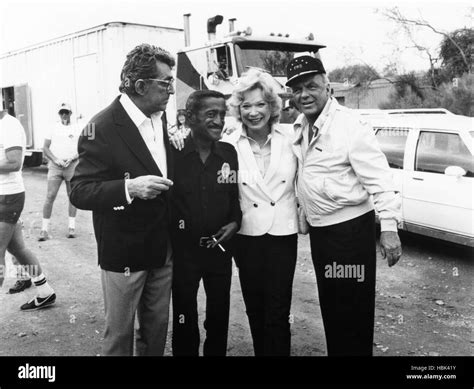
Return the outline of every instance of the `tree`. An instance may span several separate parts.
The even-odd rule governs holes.
[[[470,28],[464,28],[453,31],[449,35],[449,37],[445,37],[441,43],[440,52],[440,57],[442,60],[442,65],[446,70],[450,78],[459,77],[466,73],[472,73],[473,62],[473,58],[472,54],[474,49],[474,29]],[[463,57],[460,52],[469,54]]]
[[[411,92],[419,98],[423,100],[424,96],[422,89],[423,89],[419,79],[416,76],[414,72],[398,76],[394,84],[396,92],[398,96],[403,97]]]
[[[382,76],[385,78],[394,77],[398,74],[398,70],[397,65],[395,62],[390,62],[385,65],[382,71]]]
[[[362,65],[360,64],[356,64],[334,69],[328,73],[328,76],[331,81],[338,82],[344,82],[346,81],[352,84],[362,84],[364,85],[376,79],[380,78],[380,76],[376,70],[371,66],[366,64]]]
[[[293,57],[293,53],[289,52],[284,52],[276,51],[270,50],[272,51],[264,51],[260,54],[261,62],[263,65],[265,70],[269,72],[273,75],[286,75],[286,69],[288,64]]]
[[[420,79],[413,79],[413,75],[405,75],[399,79],[394,92],[390,96],[389,100],[381,104],[378,108],[385,109],[424,108],[444,108],[456,114],[465,115],[470,117],[474,116],[474,75],[471,73],[466,73],[461,77],[451,82],[446,82],[440,85],[437,90],[430,88],[423,88],[420,83]]]
[[[443,107],[456,114],[465,115],[470,117],[474,116],[474,74],[470,73],[464,73],[464,75],[451,82],[443,83],[437,91],[431,91],[426,96],[423,103],[425,107],[431,107],[435,108],[439,107]]]
[[[408,87],[407,87],[402,97],[395,93],[391,93],[389,100],[382,103],[379,106],[380,109],[399,109],[416,108],[423,107],[423,100],[418,96]]]
[[[470,64],[471,58],[468,59],[469,55],[469,49],[465,46],[458,44],[456,37],[435,27],[430,23],[422,18],[415,19],[406,17],[401,13],[397,6],[395,7],[384,11],[381,13],[390,20],[395,21],[405,32],[412,43],[410,48],[414,48],[423,53],[429,58],[430,70],[428,74],[430,78],[431,84],[435,89],[439,84],[439,80],[436,68],[436,66],[440,58],[427,47],[417,41],[414,37],[414,33],[413,28],[419,27],[431,29],[435,33],[443,36],[443,41],[449,41],[449,46],[456,54],[469,73],[471,68]],[[450,58],[454,57],[451,53]]]
[[[472,90],[474,83],[474,77],[472,73],[473,59],[472,55],[474,44],[474,30],[470,28],[462,28],[449,33],[442,31],[422,18],[412,19],[405,17],[397,7],[382,12],[387,18],[396,22],[405,32],[415,48],[427,56],[430,64],[429,71],[421,77],[411,73],[397,77],[394,91],[387,102],[381,104],[380,108],[434,108],[443,107],[454,113],[472,116],[474,112],[474,94]],[[416,40],[414,34],[416,28],[427,28],[443,37],[439,50],[436,54],[427,47]]]
[[[414,72],[401,75],[396,77],[394,84],[394,92],[391,93],[387,102],[380,104],[379,108],[384,109],[389,109],[412,108],[422,107],[425,94],[424,93],[422,85],[419,79]]]

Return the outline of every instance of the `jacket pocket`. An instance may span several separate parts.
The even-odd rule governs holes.
[[[118,231],[115,233],[108,232],[102,235],[100,245],[100,253],[99,253],[101,262],[110,264],[119,269],[131,268],[137,261],[143,261],[145,253],[144,246],[144,233],[136,231],[135,233],[122,231]]]
[[[330,177],[324,178],[324,191],[327,197],[339,205],[357,205],[364,201],[369,197],[367,192],[363,186],[358,181],[356,177],[352,177],[347,174],[343,174],[334,178]]]

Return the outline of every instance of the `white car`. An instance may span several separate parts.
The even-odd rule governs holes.
[[[451,114],[440,115],[426,114],[376,114],[364,114],[364,119],[369,121],[373,127],[382,150],[386,156],[394,176],[396,184],[402,196],[402,222],[400,226],[404,230],[474,247],[474,213],[473,204],[474,162],[473,158],[474,146],[474,122],[473,118]]]

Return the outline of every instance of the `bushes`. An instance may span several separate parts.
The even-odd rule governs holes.
[[[395,91],[390,96],[388,101],[378,105],[382,109],[424,108],[444,108],[456,114],[470,116],[474,116],[474,75],[466,73],[461,77],[456,78],[452,81],[441,84],[436,90],[430,87],[422,87],[420,81],[410,74],[399,76],[396,81]]]

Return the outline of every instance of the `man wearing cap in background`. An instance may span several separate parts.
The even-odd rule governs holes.
[[[39,241],[46,241],[49,237],[48,229],[54,201],[63,180],[65,181],[67,192],[69,197],[71,189],[70,182],[74,173],[78,158],[77,148],[80,131],[79,127],[75,124],[71,123],[71,117],[72,111],[70,105],[66,103],[62,103],[57,110],[61,120],[46,134],[43,149],[46,156],[49,160],[48,166],[47,187],[47,194],[43,209],[42,227],[40,232]],[[75,219],[77,210],[69,201],[69,221],[67,238],[75,238]]]
[[[380,245],[382,256],[387,258],[389,267],[396,264],[402,253],[396,225],[400,218],[400,198],[395,188],[386,158],[379,147],[371,126],[365,122],[353,110],[340,106],[335,99],[330,97],[330,84],[321,60],[308,56],[293,58],[287,66],[287,86],[291,87],[295,103],[302,113],[294,123],[295,133],[294,151],[299,159],[299,167],[297,188],[299,200],[305,212],[310,229],[311,252],[317,278],[320,304],[326,336],[328,355],[372,355],[375,299],[375,278],[376,274],[375,209],[378,214],[381,226]]]
[[[296,120],[300,113],[297,108],[293,100],[289,99],[284,102],[284,105],[282,109],[282,113],[280,121],[280,123],[286,123],[293,124]]]

